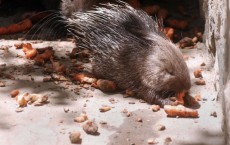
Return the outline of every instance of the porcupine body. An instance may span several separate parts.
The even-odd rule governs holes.
[[[118,5],[109,3],[86,12],[72,11],[65,19],[69,27],[69,31],[76,37],[78,47],[83,48],[87,48],[93,51],[93,72],[98,78],[102,78],[114,81],[121,89],[130,89],[135,91],[139,97],[151,104],[158,104],[162,106],[168,104],[172,105],[176,103],[172,101],[168,98],[182,91],[190,89],[191,83],[188,69],[186,64],[179,49],[165,37],[159,29],[157,22],[154,20],[144,12],[140,10],[136,10],[127,4],[120,1]]]

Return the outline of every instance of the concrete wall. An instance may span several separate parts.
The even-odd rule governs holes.
[[[206,46],[211,55],[214,57],[215,61],[215,67],[219,80],[220,90],[226,83],[227,77],[227,73],[229,68],[227,63],[228,45],[228,26],[228,12],[226,11],[229,11],[228,0],[204,0],[203,3],[203,8],[205,16],[205,20],[206,20],[204,37]]]
[[[207,48],[206,48],[215,61],[215,63],[216,77],[219,83],[218,82],[219,90],[219,96],[222,100],[223,109],[224,117],[222,127],[225,132],[226,136],[226,145],[230,145],[230,135],[229,137],[230,131],[230,74],[229,76],[230,68],[230,52],[229,48],[230,44],[230,4],[229,0],[200,0],[203,1],[203,8],[206,22],[205,27],[205,32],[204,36],[205,42]]]

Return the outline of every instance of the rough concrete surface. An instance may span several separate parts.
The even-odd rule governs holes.
[[[42,82],[43,78],[49,75],[42,73],[42,67],[34,65],[33,61],[25,59],[21,49],[16,50],[14,44],[22,41],[1,40],[0,41],[0,74],[10,74],[12,77],[0,76],[0,81],[5,83],[5,87],[0,87],[0,145],[70,145],[69,133],[75,131],[80,131],[82,139],[80,143],[83,145],[128,145],[132,144],[139,145],[146,145],[149,138],[155,138],[159,145],[168,144],[164,141],[169,136],[172,140],[169,145],[223,145],[224,137],[221,129],[222,113],[220,103],[216,101],[217,97],[216,85],[213,69],[207,69],[204,67],[203,75],[206,85],[202,86],[194,85],[195,79],[192,72],[197,68],[201,68],[200,64],[203,62],[207,63],[207,56],[202,47],[191,49],[184,49],[183,53],[189,56],[187,62],[191,73],[192,87],[189,93],[193,96],[199,94],[204,98],[200,101],[199,118],[169,118],[162,108],[159,112],[154,112],[150,109],[150,105],[146,103],[142,103],[136,98],[123,98],[123,95],[119,92],[111,94],[106,94],[96,89],[93,92],[92,89],[81,89],[79,94],[74,93],[74,89],[78,87],[75,83],[68,81]],[[22,112],[16,112],[18,105],[15,98],[11,98],[10,92],[15,89],[19,89],[21,93],[25,92],[34,93],[45,94],[49,96],[49,103],[42,106],[37,106],[29,105],[23,108]],[[59,41],[55,42],[40,42],[32,43],[34,48],[42,48],[45,46],[53,46],[56,55],[62,63],[66,63],[66,67],[71,64],[69,57],[65,55],[67,51],[71,51],[74,46],[73,42]],[[75,117],[80,115],[82,112],[86,112],[90,120],[94,120],[99,126],[98,135],[89,135],[84,132],[82,128],[82,123],[77,123],[73,121]],[[98,109],[103,105],[107,105],[113,107],[110,111],[102,113]],[[155,128],[160,124],[166,125],[166,129],[160,132]],[[125,109],[132,113],[128,118],[125,113],[121,112]],[[216,111],[217,117],[210,116],[212,111]],[[110,98],[115,98],[115,104],[109,101]],[[137,118],[142,118],[143,122],[136,122]],[[100,124],[101,120],[108,123],[104,125]],[[135,104],[128,104],[134,100]],[[70,109],[67,113],[63,110]],[[14,75],[15,80],[11,79]]]
[[[217,79],[219,83],[219,85],[218,89],[220,98],[223,99],[222,106],[223,106],[224,118],[223,124],[222,124],[225,131],[226,137],[226,144],[228,145],[230,144],[229,133],[229,127],[230,129],[229,121],[230,115],[229,117],[230,112],[229,107],[229,94],[225,94],[230,91],[229,84],[227,87],[227,82],[229,82],[230,63],[229,59],[230,53],[229,49],[230,43],[230,33],[229,29],[230,21],[230,14],[229,16],[230,10],[230,5],[229,0],[201,0],[199,1],[203,1],[203,11],[205,15],[205,29],[204,38],[206,46],[210,51],[210,55],[216,56],[215,57],[215,68]],[[225,88],[225,93],[224,91]]]
[[[230,54],[229,53],[229,23],[229,18],[230,20],[229,13],[229,1],[227,0],[204,0],[203,3],[203,11],[205,15],[205,29],[204,38],[206,47],[209,49],[210,55],[213,55],[215,58],[215,70],[219,76],[218,80],[219,80],[220,87],[220,91],[223,91],[224,85],[226,84],[230,67],[229,59],[228,58]]]

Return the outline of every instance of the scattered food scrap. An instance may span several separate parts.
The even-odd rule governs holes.
[[[48,102],[48,96],[40,94],[35,94],[23,93],[25,94],[18,95],[16,96],[16,100],[20,108],[21,107],[26,107],[28,103],[29,104],[33,104],[35,106],[40,106]]]
[[[127,116],[125,117],[129,117],[133,114],[126,109],[125,109],[121,112],[123,113]]]
[[[166,37],[172,40],[173,38],[174,33],[174,29],[169,27],[165,27],[164,30],[164,34],[165,32]]]
[[[53,68],[55,72],[60,73],[64,73],[66,70],[65,65],[60,63],[61,62],[55,61],[52,60],[51,63],[52,61]]]
[[[210,116],[217,117],[217,113],[214,111],[212,112],[211,112]]]
[[[112,81],[100,79],[96,81],[97,82],[93,84],[93,87],[97,88],[103,91],[104,92],[113,92],[117,90],[117,88],[116,84]]]
[[[129,89],[126,89],[125,91],[124,98],[130,97],[134,97],[135,96],[135,92]]]
[[[0,27],[0,35],[7,34],[11,34],[15,33],[22,32],[31,28],[32,27],[32,23],[30,19],[26,19],[16,24],[11,24],[7,26],[4,27]]]
[[[25,43],[27,44],[23,44],[23,49],[22,49],[25,54],[27,59],[31,59],[35,57],[37,54],[37,50],[33,48],[31,44],[29,43]]]
[[[165,125],[159,124],[158,126],[157,124],[157,129],[158,131],[162,131],[166,129]]]
[[[139,122],[143,122],[142,118],[139,117],[139,119],[138,117],[136,121]]]
[[[203,78],[202,74],[202,70],[200,69],[198,69],[193,72],[193,73],[196,79],[197,78]]]
[[[82,113],[80,116],[76,117],[75,117],[74,121],[78,123],[81,123],[86,121],[87,119],[88,121],[88,116],[86,114]]]
[[[20,113],[18,112],[23,112],[24,111],[23,108],[19,107],[14,111],[16,112]]]
[[[151,108],[153,112],[156,112],[160,110],[160,106],[158,105],[152,105]]]
[[[147,143],[150,144],[158,144],[158,142],[153,138],[151,138],[147,140]]]
[[[197,101],[201,101],[202,99],[201,95],[197,95],[193,98]]]
[[[193,109],[187,108],[181,105],[175,106],[166,105],[165,104],[164,109],[166,113],[169,117],[178,117],[176,116],[181,117],[196,118],[198,118],[199,117],[198,112],[198,111]]]
[[[11,97],[13,97],[13,98],[17,96],[19,94],[19,90],[15,89],[17,90],[12,90],[10,93]]]
[[[84,131],[88,134],[94,135],[98,133],[98,127],[96,123],[92,121],[88,121],[82,126]]]
[[[5,87],[5,83],[0,81],[0,87]]]
[[[27,100],[24,98],[30,94],[26,93],[25,93],[17,96],[16,95],[16,100],[20,108],[21,107],[26,107],[27,105]]]
[[[206,64],[204,62],[199,65],[201,66],[206,66]]]
[[[48,82],[52,81],[52,77],[44,77],[43,80],[43,82]]]
[[[135,101],[130,101],[129,104],[135,104]]]
[[[194,43],[191,38],[187,37],[185,37],[179,41],[179,47],[182,48],[193,46],[194,46]]]
[[[54,52],[52,49],[53,48],[47,48],[44,50],[45,51],[41,53],[36,56],[33,60],[38,64],[44,64],[45,62],[46,61],[47,61],[53,58]]]
[[[81,83],[87,83],[91,84],[96,82],[97,80],[98,79],[94,78],[88,74],[80,73],[79,74],[75,74],[74,78],[72,78],[76,81],[79,81]]]
[[[205,80],[201,79],[197,80],[195,82],[196,85],[206,85],[206,84]]]
[[[104,121],[100,121],[101,126],[102,125],[106,125],[108,123]]]
[[[99,108],[100,112],[106,112],[112,109],[110,108],[112,107],[106,106],[101,106],[103,107]]]
[[[109,98],[109,102],[113,104],[115,104],[117,101],[116,102],[114,98]]]
[[[78,131],[73,131],[75,132],[71,132],[69,136],[69,138],[72,144],[73,142],[75,144],[80,142],[81,140],[81,133]]]
[[[14,48],[18,49],[22,49],[23,47],[23,43],[18,43],[13,45],[16,47]]]
[[[64,111],[66,113],[68,113],[70,111],[68,107],[67,109],[65,106]]]
[[[196,36],[192,38],[192,41],[194,44],[198,42],[198,38]]]
[[[169,145],[172,141],[171,137],[167,137],[166,139],[165,137],[164,145]]]
[[[184,105],[184,101],[185,93],[184,91],[181,92],[176,95],[176,103],[182,105]]]
[[[48,96],[41,94],[29,94],[27,99],[28,103],[33,105],[36,106],[40,106],[46,103],[48,103]]]

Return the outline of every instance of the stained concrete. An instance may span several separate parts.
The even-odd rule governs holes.
[[[22,41],[1,40],[0,41],[0,71],[12,75],[17,79],[14,80],[0,76],[0,81],[5,83],[6,87],[0,87],[0,145],[66,145],[71,144],[69,138],[69,132],[76,131],[81,131],[82,145],[128,145],[134,143],[137,145],[146,145],[149,138],[154,138],[162,145],[168,136],[172,139],[171,145],[224,145],[224,136],[221,128],[222,114],[220,102],[217,99],[217,94],[215,74],[214,69],[207,67],[202,67],[203,71],[203,77],[206,82],[206,86],[198,86],[194,84],[195,79],[192,73],[196,68],[201,68],[200,63],[209,63],[208,55],[202,44],[198,44],[198,48],[182,50],[185,55],[189,56],[187,63],[190,71],[192,82],[192,87],[189,93],[193,96],[200,94],[203,99],[200,103],[199,114],[199,118],[192,119],[186,118],[168,118],[163,109],[158,112],[151,111],[149,104],[139,102],[138,98],[123,98],[123,95],[119,92],[112,94],[106,94],[97,89],[93,91],[90,89],[81,89],[80,94],[76,94],[71,90],[77,88],[77,84],[70,82],[62,82],[58,83],[41,81],[48,75],[43,73],[42,67],[34,65],[32,61],[25,59],[22,50],[16,50],[13,45]],[[23,111],[18,113],[15,111],[18,106],[14,98],[9,97],[10,91],[14,89],[19,89],[21,93],[25,92],[45,94],[49,96],[50,103],[40,106],[29,105],[23,108]],[[34,42],[33,45],[36,48],[47,46],[52,46],[55,51],[55,56],[62,57],[61,62],[66,63],[66,66],[71,65],[69,57],[65,55],[67,51],[71,51],[74,46],[73,42],[59,41],[54,42]],[[99,134],[94,136],[86,134],[81,127],[83,123],[77,123],[72,120],[82,112],[86,112],[89,118],[95,121],[99,126]],[[113,108],[109,111],[102,114],[98,109],[103,105],[108,105]],[[160,124],[166,125],[165,131],[157,131],[156,126]],[[122,111],[126,109],[133,114],[128,118]],[[217,111],[217,117],[209,116],[212,111]],[[112,104],[108,99],[114,98],[116,103]],[[99,121],[106,121],[108,125],[101,125]],[[136,118],[142,118],[143,122],[137,122]],[[66,108],[70,110],[67,114],[64,110]],[[136,104],[129,104],[132,100]],[[67,85],[70,87],[65,87]]]
[[[213,64],[216,64],[214,68],[216,73],[215,74],[216,78],[219,83],[218,87],[218,94],[220,99],[222,99],[222,105],[224,114],[223,127],[224,132],[225,130],[226,138],[226,143],[224,143],[228,145],[230,144],[229,131],[230,126],[229,123],[230,114],[229,103],[230,98],[229,95],[230,88],[227,84],[227,81],[229,85],[230,60],[229,62],[230,50],[229,52],[230,34],[229,28],[230,22],[230,14],[229,16],[230,10],[230,5],[229,0],[199,0],[202,2],[203,1],[203,12],[205,16],[205,22],[206,20],[205,28],[205,32],[204,39],[206,46],[209,51],[209,54],[213,56],[215,63],[213,60]]]

